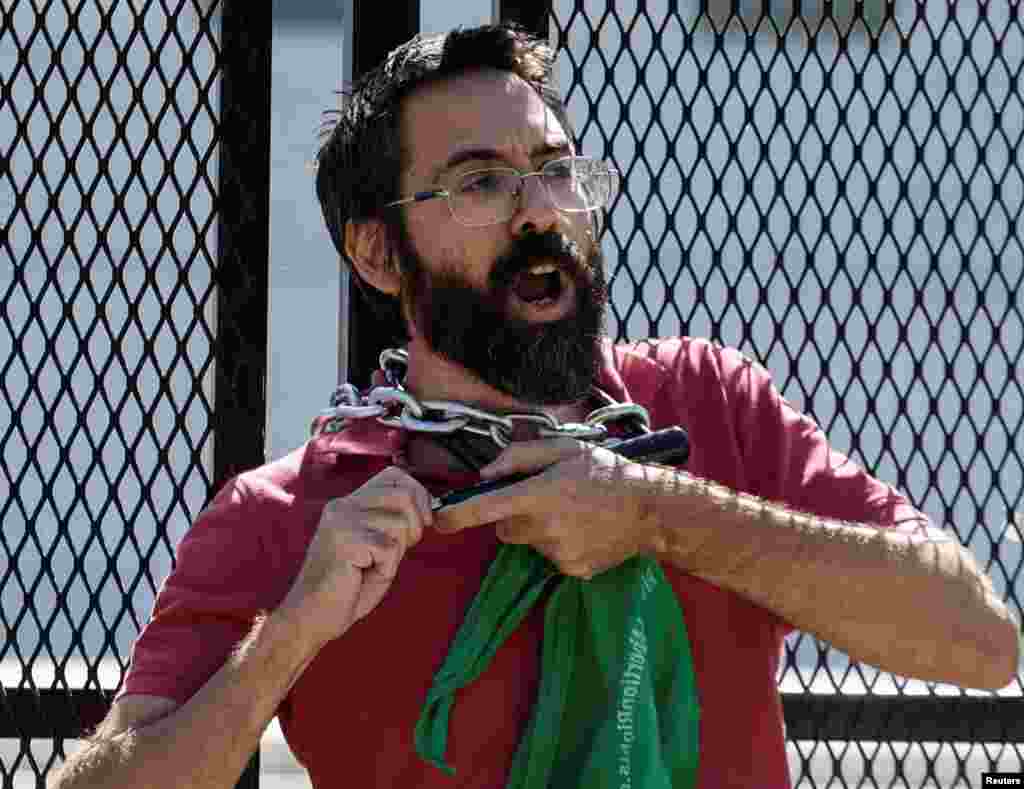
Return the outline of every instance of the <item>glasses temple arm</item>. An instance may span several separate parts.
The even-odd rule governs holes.
[[[447,197],[450,193],[445,189],[433,190],[418,192],[410,196],[393,201],[384,205],[384,207],[391,207],[405,204],[421,202],[438,197]]]

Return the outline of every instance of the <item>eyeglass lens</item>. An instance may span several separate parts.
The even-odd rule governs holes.
[[[468,173],[461,178],[451,194],[452,210],[458,220],[469,225],[483,225],[500,222],[512,218],[517,208],[524,179],[512,169],[495,168]],[[551,162],[544,166],[540,177],[554,205],[562,211],[577,212],[593,210],[607,203],[613,188],[613,176],[604,162],[590,159],[564,159]]]

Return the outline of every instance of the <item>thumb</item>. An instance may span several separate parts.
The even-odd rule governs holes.
[[[583,452],[588,446],[585,442],[567,437],[552,438],[510,443],[495,460],[480,469],[480,476],[486,479],[500,478],[515,473],[527,473],[537,471]]]

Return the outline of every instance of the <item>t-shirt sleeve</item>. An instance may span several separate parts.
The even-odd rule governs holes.
[[[928,518],[911,504],[906,497],[892,486],[876,478],[831,444],[822,430],[814,420],[791,405],[782,395],[763,366],[734,350],[718,348],[721,370],[733,411],[732,415],[750,492],[763,498],[784,504],[796,510],[843,521],[909,529],[929,526]]]
[[[129,670],[118,696],[144,694],[166,697],[183,704],[223,665],[230,653],[251,629],[254,618],[277,602],[265,581],[270,575],[259,518],[254,517],[251,492],[238,477],[227,484],[195,521],[178,547],[175,567],[163,584],[155,602],[152,616],[134,644]]]

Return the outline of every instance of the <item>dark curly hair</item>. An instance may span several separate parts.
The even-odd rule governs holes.
[[[403,142],[400,138],[400,110],[402,100],[420,88],[484,67],[512,72],[532,86],[562,124],[570,138],[575,136],[563,103],[552,82],[554,54],[546,42],[511,23],[458,29],[446,34],[419,35],[392,51],[382,63],[342,91],[342,109],[325,111],[321,136],[323,141],[317,156],[316,192],[333,245],[351,269],[355,282],[376,314],[393,326],[404,339],[408,339],[398,300],[364,283],[345,252],[344,237],[346,222],[380,219],[386,229],[388,246],[400,266],[408,264],[401,251],[409,247],[400,211],[387,211],[381,207],[398,197],[399,176],[405,162]]]

